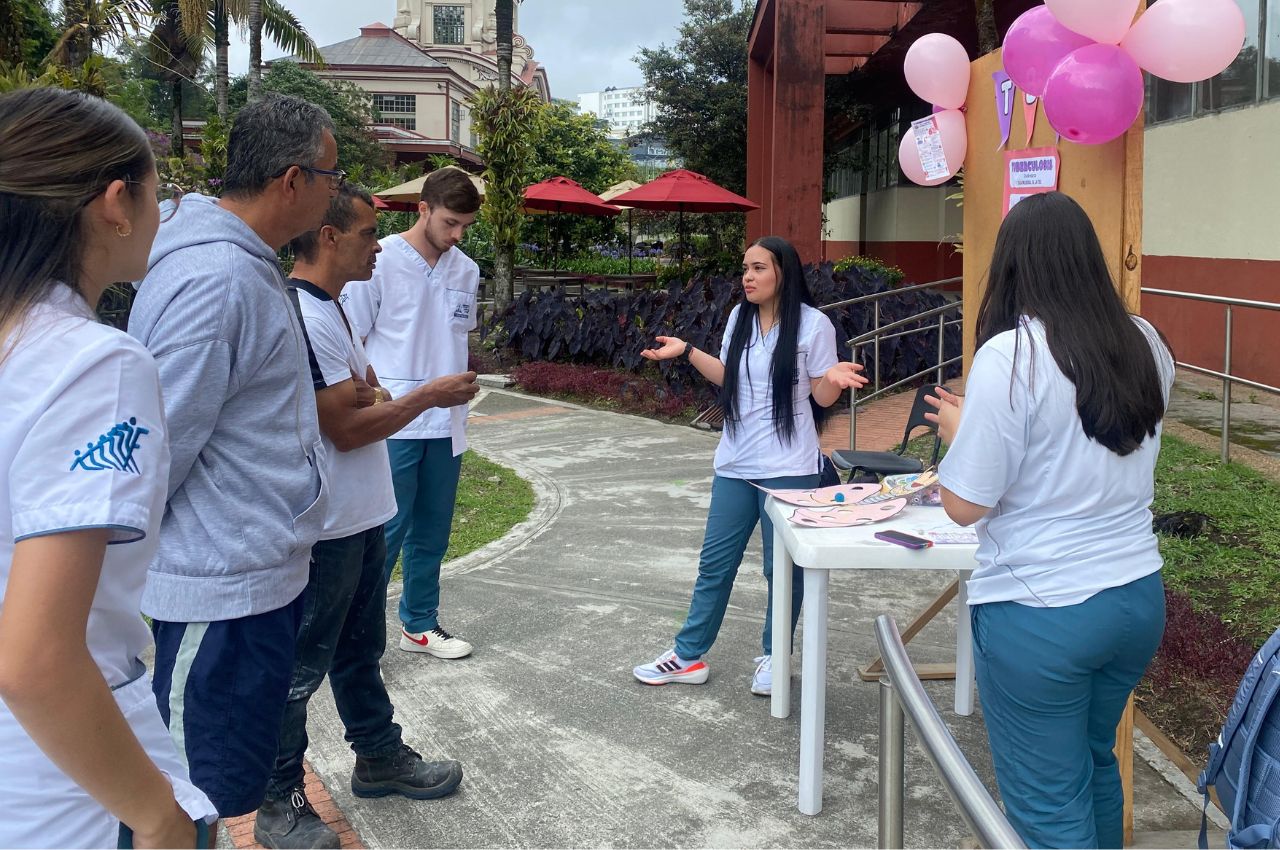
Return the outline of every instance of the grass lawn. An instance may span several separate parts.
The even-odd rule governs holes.
[[[469,449],[464,455],[452,529],[445,562],[463,556],[499,538],[527,517],[535,502],[532,486],[512,470],[489,461]],[[401,579],[401,567],[398,562],[392,574],[392,581]]]

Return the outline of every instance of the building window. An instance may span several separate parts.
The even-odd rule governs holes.
[[[1221,74],[1209,80],[1192,84],[1172,83],[1148,76],[1146,122],[1152,125],[1176,119],[1214,113],[1223,109],[1251,105],[1269,97],[1280,97],[1280,0],[1234,0],[1242,11],[1246,24],[1246,35],[1243,49],[1230,66]]]
[[[456,101],[451,101],[451,132],[450,139],[456,143],[461,143],[461,134],[462,106]]]
[[[394,114],[416,114],[416,95],[388,94],[373,94],[372,99],[373,108],[381,115]]]
[[[412,116],[392,116],[383,118],[382,123],[403,129],[412,131],[416,131],[416,117]]]
[[[435,5],[433,9],[433,40],[435,44],[464,44],[465,16],[465,7],[458,5]]]

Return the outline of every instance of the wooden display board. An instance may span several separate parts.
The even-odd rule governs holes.
[[[1136,314],[1140,305],[1142,241],[1143,143],[1144,122],[1141,116],[1124,137],[1104,145],[1090,146],[1058,141],[1039,104],[1034,134],[1028,146],[1019,91],[1007,149],[1056,146],[1061,154],[1058,188],[1081,204],[1092,220],[1113,277],[1129,309]],[[993,74],[1003,68],[999,49],[971,63],[972,72],[967,105],[968,149],[964,167],[963,235],[964,361],[966,372],[974,354],[976,322],[993,248],[1002,219],[1005,159],[997,113]],[[1132,696],[1117,730],[1116,754],[1119,762],[1124,794],[1125,844],[1131,843],[1133,835],[1133,703]]]
[[[1114,279],[1130,310],[1137,313],[1140,301],[1142,240],[1143,121],[1142,116],[1124,137],[1104,145],[1088,146],[1064,141],[1056,144],[1061,154],[1059,189],[1080,203],[1093,221]],[[1003,217],[1004,151],[999,149],[1000,133],[992,74],[1002,69],[1001,51],[997,50],[973,62],[967,105],[968,150],[964,168],[963,232],[964,258],[964,353],[966,370],[975,350],[974,341],[977,314],[996,236]],[[1031,145],[1027,146],[1020,93],[1015,105],[1008,149],[1055,146],[1056,136],[1040,105]]]

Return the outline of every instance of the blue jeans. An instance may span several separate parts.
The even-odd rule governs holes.
[[[448,546],[461,467],[461,456],[452,455],[452,441],[448,438],[426,440],[410,439],[391,439],[387,441],[398,509],[396,515],[386,526],[386,551],[385,574],[389,578],[403,547],[403,587],[399,609],[399,617],[407,631],[418,633],[432,630],[438,626],[441,564]]]
[[[764,509],[766,494],[746,480],[717,476],[713,480],[711,502],[700,559],[698,575],[686,621],[676,638],[675,648],[678,655],[685,660],[697,660],[710,649],[717,636],[727,609],[733,585],[748,542],[758,522],[761,526],[763,549],[763,572],[769,585],[769,599],[766,610],[762,639],[763,654],[772,655],[772,572],[773,526]],[[815,474],[755,480],[757,484],[774,489],[796,489],[817,487],[819,476]],[[793,637],[804,595],[801,568],[794,567],[791,632]]]
[[[1052,608],[1035,608],[1011,602],[974,605],[971,610],[976,676],[997,779],[1008,819],[1030,848],[1121,848],[1123,839],[1121,782],[1114,753],[1115,731],[1128,698],[1157,649],[1164,630],[1164,589],[1158,572],[1122,586],[1105,590],[1079,604]]]
[[[393,722],[393,709],[379,669],[386,642],[386,607],[385,545],[382,525],[363,532],[340,539],[318,541],[313,548],[309,582],[306,590],[302,622],[296,642],[296,657],[281,729],[278,751],[267,792],[269,798],[282,799],[304,779],[303,759],[308,743],[306,726],[308,701],[328,674],[338,712],[354,752],[363,757],[379,757],[399,750],[402,729]]]

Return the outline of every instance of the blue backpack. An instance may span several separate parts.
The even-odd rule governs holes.
[[[1210,746],[1208,764],[1198,779],[1198,790],[1204,795],[1206,810],[1209,803],[1208,788],[1213,786],[1230,820],[1227,842],[1229,848],[1280,848],[1280,631],[1276,631],[1251,662],[1243,678],[1218,740]],[[1199,847],[1207,848],[1206,819],[1202,819]]]

